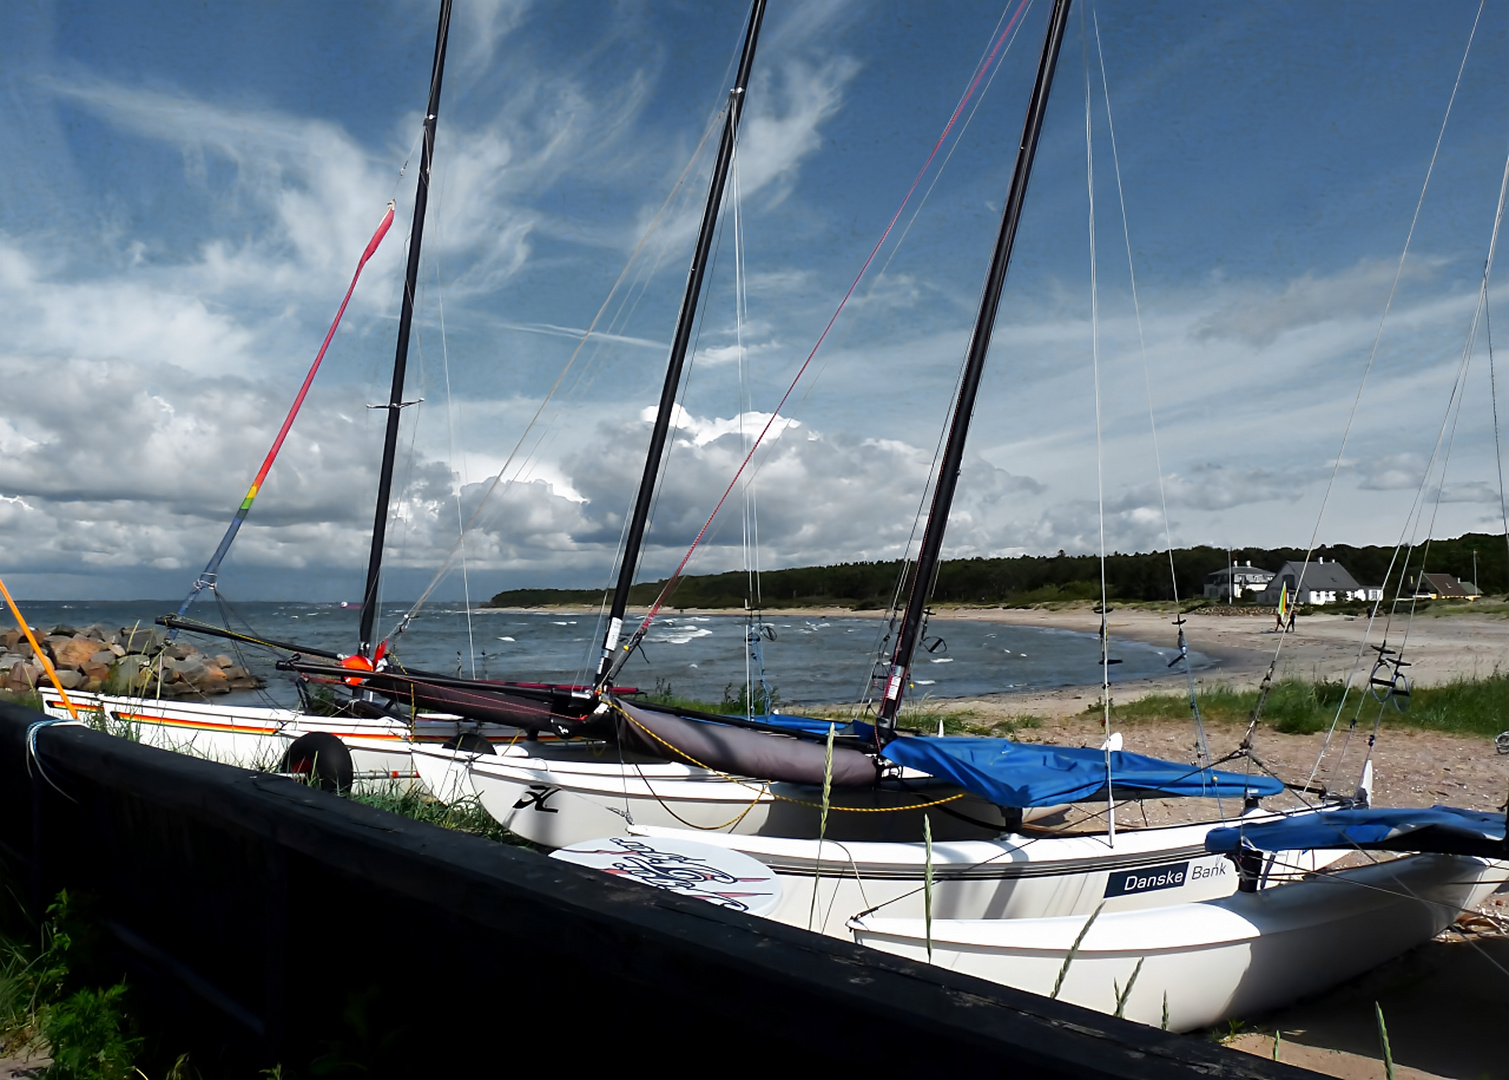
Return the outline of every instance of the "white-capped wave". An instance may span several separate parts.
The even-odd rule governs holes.
[[[511,636],[501,636],[496,639],[503,642],[513,642],[517,639]]]
[[[677,645],[684,645],[696,639],[712,635],[713,631],[703,627],[671,627],[667,626],[659,634],[646,638],[653,643],[661,643]]]
[[[941,658],[929,658],[929,662],[936,664],[949,663],[954,662],[954,658],[950,657],[945,657]]]

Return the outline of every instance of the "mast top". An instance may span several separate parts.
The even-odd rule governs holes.
[[[937,569],[977,393],[996,318],[1068,16],[1070,0],[1055,0],[1027,112],[1016,161],[1003,209],[1002,220],[971,338],[932,502],[901,627],[891,661],[875,730],[878,741],[885,742],[892,738]]]
[[[635,503],[626,529],[622,562],[609,611],[595,683],[597,690],[605,689],[638,639],[632,639],[622,652],[618,646],[631,587],[638,567],[641,548],[683,371],[734,148],[766,1],[753,0],[735,83],[731,89],[718,152],[669,355],[665,377]]]
[[[417,178],[414,209],[389,401],[382,407],[387,409],[383,455],[380,469],[371,546],[359,624],[359,654],[371,658],[382,561],[388,519],[401,413],[404,406],[403,391],[432,165],[436,126],[445,65],[452,0],[441,0],[431,78],[423,128],[420,166]]]

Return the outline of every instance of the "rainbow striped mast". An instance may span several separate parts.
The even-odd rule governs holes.
[[[216,589],[219,568],[240,528],[249,515],[252,505],[272,466],[299,412],[352,296],[362,272],[386,235],[394,219],[395,204],[390,200],[385,214],[362,254],[350,283],[333,321],[281,427],[261,466],[214,553],[175,614],[182,617],[202,591]],[[169,631],[169,639],[175,638],[179,628],[173,626]]]

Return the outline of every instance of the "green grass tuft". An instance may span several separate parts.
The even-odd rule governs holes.
[[[684,697],[676,694],[669,680],[657,678],[654,690],[643,695],[645,699],[660,705],[689,711],[731,716],[764,715],[777,708],[780,701],[777,688],[771,688],[767,694],[762,687],[754,687],[752,695],[747,686],[729,683],[725,688],[722,700],[716,702]]]
[[[530,843],[507,830],[488,813],[474,797],[447,804],[413,788],[396,788],[353,793],[350,800],[411,819],[517,846],[534,847]]]
[[[1385,727],[1442,731],[1456,734],[1493,736],[1509,728],[1509,675],[1498,674],[1478,680],[1458,680],[1437,686],[1415,689],[1408,699],[1398,697],[1380,702],[1364,689],[1353,688],[1346,694],[1339,725],[1346,727],[1355,717],[1359,726],[1371,727],[1380,716]],[[1281,732],[1303,734],[1329,729],[1343,703],[1343,685],[1338,682],[1312,683],[1285,679],[1273,685],[1263,708],[1262,721]],[[1182,694],[1159,694],[1112,706],[1112,724],[1132,724],[1143,720],[1186,719],[1190,715],[1187,697]],[[1257,690],[1239,690],[1217,685],[1201,691],[1198,698],[1202,716],[1209,721],[1247,722],[1257,701]],[[1099,711],[1098,702],[1088,711]]]
[[[101,987],[88,973],[91,957],[96,957],[97,919],[65,891],[48,908],[46,920],[0,939],[0,1054],[30,1049],[49,1055],[53,1060],[45,1075],[58,1080],[123,1080],[133,1074],[144,1043],[128,1010],[127,986],[123,981]]]

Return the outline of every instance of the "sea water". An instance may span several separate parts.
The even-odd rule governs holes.
[[[479,610],[470,613],[455,604],[438,604],[419,611],[392,648],[407,668],[471,678],[568,683],[590,682],[603,634],[598,612]],[[908,699],[959,697],[1100,683],[1100,650],[1097,635],[1058,629],[1003,625],[983,620],[934,621],[914,664]],[[774,612],[763,617],[759,648],[765,682],[780,705],[852,702],[864,694],[889,624],[882,618],[851,616],[815,618]],[[749,679],[758,695],[762,673],[745,643],[749,626],[743,614],[675,614],[659,616],[621,673],[618,685],[709,701],[737,698]],[[344,653],[355,650],[359,611],[342,605],[257,602],[219,610],[212,600],[192,608],[190,617],[308,648]],[[150,627],[158,616],[176,609],[177,601],[31,602],[20,605],[30,624],[44,632],[58,626]],[[224,653],[268,680],[266,691],[234,695],[291,705],[298,700],[291,673],[275,670],[278,654],[213,637],[185,633],[184,638],[209,655]],[[1177,652],[1171,631],[1169,647],[1112,639],[1112,683],[1165,675]],[[409,608],[392,604],[383,608],[378,634],[388,633]],[[1190,652],[1196,671],[1213,665],[1209,657]]]

